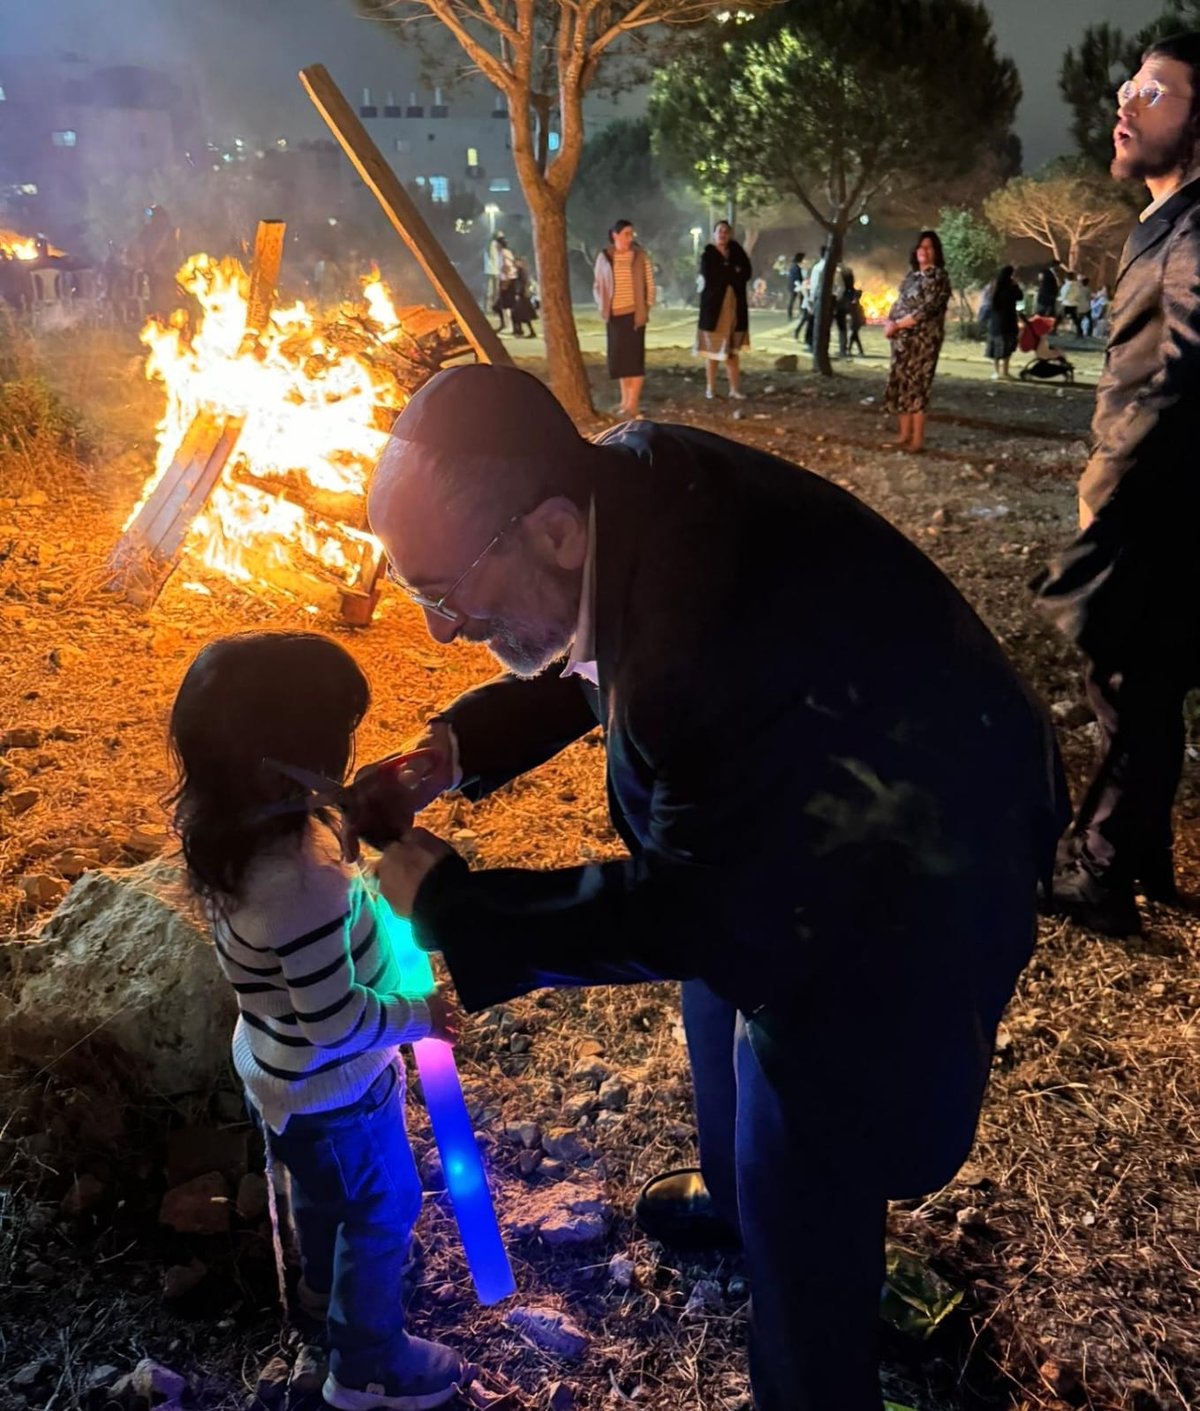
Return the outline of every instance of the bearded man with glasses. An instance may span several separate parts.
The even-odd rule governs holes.
[[[1040,603],[1088,656],[1086,692],[1102,729],[1102,757],[1060,849],[1050,908],[1107,935],[1128,935],[1141,929],[1137,896],[1164,902],[1176,901],[1171,814],[1184,754],[1183,698],[1200,682],[1200,476],[1196,464],[1200,437],[1200,32],[1166,37],[1145,51],[1139,71],[1117,91],[1112,175],[1144,182],[1151,198],[1125,245],[1109,311],[1108,345],[1093,418],[1091,453],[1080,483],[1080,534],[1037,584]]]
[[[556,869],[472,869],[438,838],[415,828],[381,855],[380,889],[427,949],[441,950],[465,1008],[474,1011],[541,987],[679,979],[697,1106],[701,1165],[649,1179],[634,1211],[644,1231],[672,1243],[742,1242],[752,1282],[751,1385],[760,1411],[881,1411],[877,1348],[886,1200],[941,1187],[968,1155],[986,1084],[997,1023],[1034,943],[1037,877],[1050,878],[1056,840],[1068,816],[1049,724],[990,634],[946,578],[902,535],[840,487],[761,451],[689,427],[637,421],[586,442],[543,383],[516,368],[475,365],[444,370],[402,412],[369,487],[368,520],[434,639],[485,642],[506,671],[445,706],[421,740],[430,769],[420,786],[375,768],[379,797],[417,809],[450,788],[479,800],[600,725],[604,728],[609,807],[625,856]]]

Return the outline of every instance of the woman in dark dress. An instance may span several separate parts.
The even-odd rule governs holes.
[[[713,400],[716,395],[717,365],[724,361],[732,400],[745,400],[745,395],[740,389],[740,350],[749,346],[747,287],[752,275],[751,263],[743,247],[733,238],[731,225],[722,219],[713,227],[713,240],[702,252],[699,274],[700,302],[695,352],[704,357],[706,374],[706,399]]]
[[[1010,378],[1009,361],[1017,345],[1019,332],[1017,310],[1024,294],[1014,279],[1014,266],[1006,265],[999,271],[994,282],[987,318],[986,356],[994,362],[993,380]]]
[[[945,315],[951,291],[940,240],[935,230],[922,231],[910,258],[911,268],[884,323],[884,334],[892,343],[891,365],[884,400],[885,411],[899,415],[899,434],[894,446],[915,453],[923,452],[925,414],[944,332]]]

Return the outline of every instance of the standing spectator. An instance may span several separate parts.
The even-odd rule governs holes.
[[[944,333],[945,316],[951,292],[941,242],[935,230],[922,231],[910,257],[911,271],[905,278],[884,325],[885,336],[892,342],[891,365],[885,393],[884,409],[899,416],[899,434],[895,446],[918,454],[924,450],[925,414]]]
[[[655,287],[651,263],[646,251],[636,243],[636,232],[630,220],[620,219],[609,230],[609,244],[597,257],[594,274],[594,296],[607,332],[607,365],[610,379],[620,381],[621,399],[614,413],[631,420],[638,416],[645,371],[645,331],[650,309],[655,301]]]
[[[1177,898],[1173,862],[1172,809],[1184,755],[1183,701],[1188,689],[1200,684],[1200,564],[1195,541],[1200,494],[1194,454],[1200,431],[1200,230],[1200,32],[1165,37],[1145,50],[1138,73],[1118,90],[1112,175],[1143,180],[1151,198],[1121,252],[1104,367],[1097,391],[1089,459],[1080,483],[1080,534],[1043,577],[1038,598],[1087,656],[1087,694],[1101,728],[1103,754],[1062,847],[1051,900],[1053,909],[1105,934],[1124,935],[1141,929],[1136,894],[1167,902]]]
[[[1092,337],[1092,327],[1091,304],[1093,295],[1088,277],[1081,277],[1079,281],[1078,300],[1078,307],[1080,311],[1081,332],[1084,337]]]
[[[793,320],[795,310],[798,305],[802,310],[803,304],[803,286],[806,275],[803,264],[804,252],[798,252],[794,255],[787,272],[788,299],[787,310],[787,319],[789,323]]]
[[[1079,307],[1081,300],[1080,284],[1076,272],[1066,270],[1059,294],[1062,320],[1069,320],[1073,323],[1077,336],[1083,336]]]
[[[744,249],[733,237],[730,223],[721,219],[713,228],[713,239],[702,252],[699,273],[700,304],[695,349],[705,360],[706,398],[711,401],[716,395],[717,364],[725,362],[731,398],[745,401],[745,395],[740,389],[740,349],[749,347],[747,286],[752,274],[751,263]]]
[[[1052,262],[1043,267],[1037,284],[1036,313],[1042,316],[1057,319],[1059,283],[1055,273],[1056,262]]]
[[[991,380],[1010,379],[1009,362],[1018,340],[1018,307],[1022,299],[1022,291],[1015,281],[1013,265],[1006,265],[999,271],[992,286],[986,324],[988,333],[986,355],[995,363]]]
[[[533,300],[527,262],[522,258],[517,258],[515,262],[516,270],[511,306],[512,327],[514,335],[520,337],[525,330],[525,336],[532,338],[537,336],[533,325],[537,314],[536,306]]]
[[[859,356],[865,356],[860,336],[861,327],[865,325],[866,317],[862,307],[862,291],[856,287],[854,273],[849,267],[843,266],[840,272],[842,286],[836,295],[834,313],[839,333],[840,357],[851,357],[851,348],[857,346]]]
[[[811,350],[820,324],[820,288],[824,281],[824,264],[829,256],[829,246],[822,246],[809,272],[808,327],[805,331],[805,348]]]
[[[517,260],[502,233],[495,237],[497,268],[497,297],[492,310],[498,317],[497,331],[503,331],[505,327],[505,313],[512,310],[518,276]]]
[[[1108,318],[1109,296],[1107,286],[1102,285],[1091,295],[1090,326],[1091,335],[1095,337],[1106,337],[1108,330]]]
[[[500,242],[504,240],[504,233],[500,231],[494,234],[487,244],[484,251],[484,270],[486,282],[485,299],[485,307],[496,313],[499,303],[499,284],[502,261],[502,250]]]

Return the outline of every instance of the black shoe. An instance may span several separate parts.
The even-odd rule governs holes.
[[[635,1203],[633,1212],[635,1221],[647,1236],[677,1248],[696,1250],[704,1249],[731,1250],[740,1247],[740,1235],[719,1215],[699,1168],[682,1168],[651,1178],[643,1186]]]
[[[1172,854],[1170,848],[1145,858],[1135,870],[1134,890],[1150,901],[1177,906],[1182,900],[1175,878]]]
[[[1068,869],[1056,872],[1053,880],[1052,891],[1045,908],[1050,914],[1067,917],[1087,929],[1112,937],[1124,937],[1140,933],[1142,924],[1132,887],[1109,884],[1089,870],[1081,862]]]

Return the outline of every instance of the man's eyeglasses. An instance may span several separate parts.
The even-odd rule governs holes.
[[[448,601],[471,573],[495,548],[513,527],[527,517],[524,511],[512,516],[443,594],[435,600],[419,591],[399,574],[389,560],[386,565],[385,572],[387,579],[401,589],[412,602],[423,610],[448,621],[458,621],[460,614],[446,605]]]
[[[1163,97],[1184,97],[1185,95],[1172,94],[1163,84],[1156,80],[1150,80],[1138,86],[1131,80],[1122,84],[1116,92],[1118,110],[1127,106],[1133,106],[1140,110],[1154,107]]]

